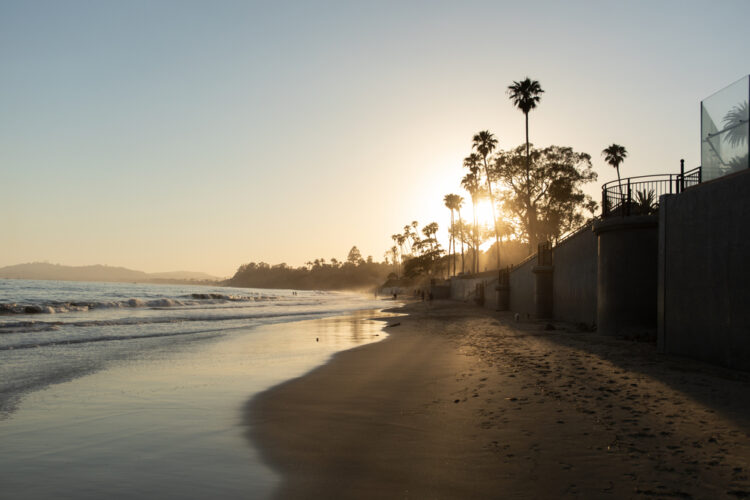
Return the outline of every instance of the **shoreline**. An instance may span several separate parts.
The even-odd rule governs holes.
[[[555,330],[545,330],[546,322],[514,322],[511,313],[494,313],[460,303],[438,300],[431,306],[417,301],[390,312],[404,312],[385,340],[337,353],[327,363],[301,377],[280,384],[252,398],[245,407],[246,436],[259,451],[263,460],[283,477],[275,498],[341,497],[346,498],[610,498],[711,497],[744,498],[750,495],[750,375],[691,361],[657,355],[653,346],[568,330],[566,325],[554,324]]]
[[[138,497],[143,498],[269,498],[280,478],[259,459],[257,448],[247,445],[242,413],[248,397],[321,366],[338,351],[384,338],[380,322],[367,321],[383,309],[375,309],[355,310],[318,318],[253,326],[227,335],[196,338],[179,338],[179,342],[143,344],[96,370],[25,394],[21,403],[0,424],[0,483],[4,494],[14,498],[50,498],[63,492],[66,498]],[[57,352],[80,352],[80,346],[60,346]]]

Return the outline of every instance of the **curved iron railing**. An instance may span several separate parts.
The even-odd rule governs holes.
[[[700,166],[690,171],[678,174],[668,174],[640,176],[605,183],[602,187],[602,217],[640,215],[647,215],[657,213],[660,196],[666,194],[679,194],[686,188],[702,183],[702,171]]]

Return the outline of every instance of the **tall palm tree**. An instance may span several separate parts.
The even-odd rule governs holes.
[[[405,239],[405,242],[409,244],[409,254],[413,253],[413,248],[412,229],[411,225],[405,225],[404,227],[404,231],[402,235]]]
[[[497,229],[497,217],[495,213],[495,203],[491,186],[491,179],[488,166],[488,157],[496,147],[498,142],[494,135],[485,129],[476,134],[473,138],[472,148],[476,150],[481,155],[483,163],[492,212],[493,220],[493,225],[495,228],[496,244],[497,268],[500,269],[500,252],[499,235]]]
[[[515,81],[508,87],[507,92],[514,105],[524,113],[525,119],[526,157],[526,177],[527,189],[526,187],[527,206],[531,207],[531,199],[530,186],[531,180],[529,130],[529,112],[536,107],[541,98],[540,94],[544,92],[538,81],[526,77],[523,81]],[[535,223],[536,213],[529,212],[527,227],[529,232],[529,236],[530,252],[533,248],[533,240],[535,232]]]
[[[474,251],[472,269],[473,272],[478,272],[478,246],[476,236],[478,234],[477,209],[478,202],[481,198],[482,191],[480,185],[478,172],[478,168],[470,167],[470,172],[464,176],[461,182],[462,186],[471,196],[473,211],[473,225],[474,229],[473,234],[473,247]]]
[[[456,275],[456,263],[455,240],[455,225],[454,210],[458,210],[460,206],[459,204],[462,200],[460,196],[455,194],[449,194],[444,197],[445,206],[451,210],[451,224],[449,246],[449,256],[452,255],[453,265],[453,275]],[[451,254],[451,244],[453,249]]]
[[[464,198],[459,195],[455,195],[457,196],[455,205],[458,215],[458,219],[461,223],[461,208],[464,202]],[[463,274],[464,270],[464,243],[463,238],[459,238],[461,239],[461,250],[462,264],[461,268]],[[454,238],[454,253],[455,251],[455,236]],[[455,273],[455,261],[454,263],[454,275]]]
[[[401,256],[398,260],[398,270],[397,275],[400,275],[401,271],[401,263],[403,259],[403,249],[401,240],[402,236],[403,235],[397,234],[395,234],[391,236],[391,237],[395,244],[396,243],[400,248],[400,256]],[[393,248],[398,248],[394,246]]]
[[[401,234],[397,234],[397,239],[396,241],[398,245],[400,250],[401,259],[403,262],[404,252],[404,245],[406,242],[406,238],[405,236]]]
[[[618,185],[621,197],[621,204],[625,202],[623,195],[619,167],[627,156],[627,152],[624,146],[613,143],[602,151],[602,154],[605,158],[606,162],[617,170],[618,181]]]

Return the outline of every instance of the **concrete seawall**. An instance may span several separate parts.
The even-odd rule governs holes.
[[[549,318],[596,329],[600,334],[657,339],[658,349],[664,353],[682,355],[733,368],[750,370],[750,195],[750,169],[688,188],[680,194],[662,196],[658,215],[638,216],[614,216],[586,226],[551,249],[543,259],[533,257],[510,270],[504,290],[508,309],[526,318]],[[483,305],[490,309],[498,308],[498,271],[491,271],[480,275],[452,278],[451,298],[465,301],[477,298],[478,290],[483,289]]]
[[[659,229],[658,346],[661,352],[687,356],[737,369],[750,370],[750,195],[750,170],[738,173],[690,188],[679,195],[664,196],[661,200]]]

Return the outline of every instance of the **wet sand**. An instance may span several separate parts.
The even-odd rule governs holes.
[[[261,448],[263,459],[283,475],[277,498],[750,498],[750,374],[723,369],[688,360],[657,355],[654,345],[606,338],[555,323],[552,331],[544,322],[515,322],[509,313],[495,313],[455,302],[438,302],[431,306],[416,302],[403,308],[408,316],[390,319],[387,340],[337,354],[329,363],[303,377],[282,384],[254,398],[247,407],[248,437]]]
[[[178,336],[165,343],[159,339],[120,342],[107,348],[109,354],[118,354],[118,360],[97,367],[95,371],[24,394],[19,404],[6,413],[0,412],[0,499],[72,499],[76,500],[129,498],[148,499],[269,499],[280,477],[259,459],[258,452],[245,441],[244,408],[247,398],[325,363],[335,352],[382,339],[382,322],[368,321],[378,310],[363,310],[332,317],[257,326],[217,335],[209,331],[204,337]],[[87,360],[89,345],[59,346],[54,353],[68,360],[76,354]]]

